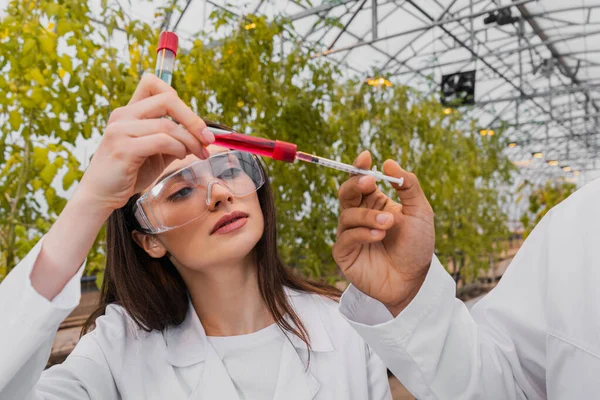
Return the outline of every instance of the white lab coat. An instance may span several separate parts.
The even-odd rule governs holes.
[[[395,319],[377,302],[350,287],[341,300],[341,310],[365,340],[409,390],[420,400],[431,399],[531,399],[583,400],[600,398],[600,180],[596,180],[577,192],[547,215],[526,241],[496,288],[474,307],[471,315],[463,303],[455,298],[455,283],[445,271],[438,260],[434,259],[423,286],[411,304]]]
[[[26,258],[9,274],[0,287],[0,400],[65,399],[196,399],[221,400],[238,399],[238,394],[221,360],[207,339],[199,319],[191,305],[185,321],[179,326],[148,333],[138,329],[123,308],[112,305],[107,308],[106,314],[98,319],[96,329],[83,337],[64,363],[43,371],[59,324],[80,301],[80,271],[51,303],[32,289],[29,276],[41,246],[39,242]],[[284,343],[274,398],[282,400],[337,399],[391,399],[385,366],[339,313],[337,303],[317,295],[304,294],[288,290],[288,296],[309,334],[312,348],[309,367],[306,369],[307,353],[305,344],[293,334]]]

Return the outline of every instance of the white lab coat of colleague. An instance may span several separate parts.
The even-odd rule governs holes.
[[[373,300],[351,289],[344,296],[340,306],[347,317],[363,323],[354,325],[372,348],[407,388],[420,400],[431,399],[529,399],[584,400],[600,398],[600,179],[582,188],[550,212],[539,224],[520,250],[497,287],[477,304],[470,313],[460,300],[455,299],[455,284],[435,257],[424,283],[411,303],[394,320]],[[358,305],[350,310],[347,304]]]
[[[161,331],[146,332],[138,329],[122,307],[109,305],[105,315],[97,319],[95,329],[81,339],[64,363],[44,370],[58,326],[79,302],[81,270],[51,302],[39,295],[31,285],[29,276],[41,247],[41,241],[6,278],[0,286],[0,394],[0,400],[43,399],[211,399],[240,399],[239,395],[221,359],[209,341],[191,304],[183,324]],[[307,369],[308,353],[305,343],[292,334],[284,341],[276,383],[274,399],[288,400],[333,399],[391,399],[386,368],[339,312],[337,303],[317,295],[288,291],[288,297],[310,336],[312,351]]]

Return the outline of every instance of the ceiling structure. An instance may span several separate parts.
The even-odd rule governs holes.
[[[207,16],[215,9],[226,9],[242,17],[248,14],[283,15],[292,20],[294,29],[302,39],[323,50],[317,55],[341,64],[349,74],[367,77],[377,74],[387,75],[392,83],[409,85],[427,94],[439,92],[443,75],[476,70],[474,105],[458,108],[479,121],[482,132],[488,134],[504,126],[512,147],[506,149],[508,156],[520,169],[524,177],[539,181],[558,176],[576,179],[582,183],[600,175],[599,151],[600,139],[600,0],[413,0],[253,0],[241,1],[211,0],[179,0],[180,11],[170,16],[165,26],[176,31],[185,38],[207,29]],[[150,10],[146,10],[148,20],[152,19]],[[323,23],[335,19],[338,24]]]

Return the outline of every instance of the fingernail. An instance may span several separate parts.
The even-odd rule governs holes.
[[[374,229],[373,228],[370,232],[372,236],[376,236],[381,235],[379,234],[383,231],[375,229]]]
[[[206,159],[210,157],[210,154],[206,148],[207,147],[202,146],[202,150],[200,150],[204,159]]]
[[[384,213],[376,216],[376,220],[379,224],[383,225],[387,223],[391,220],[392,216],[391,214]]]
[[[205,142],[209,144],[215,142],[215,138],[213,133],[207,128],[204,128],[201,133],[201,135]]]
[[[360,177],[358,181],[359,184],[362,184],[367,181],[368,177],[367,175],[364,175]]]

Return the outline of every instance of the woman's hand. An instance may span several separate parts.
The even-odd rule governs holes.
[[[60,292],[77,271],[88,253],[101,227],[114,210],[122,207],[134,193],[140,192],[154,181],[169,163],[176,158],[181,159],[192,153],[201,158],[208,158],[208,153],[204,146],[214,141],[214,135],[207,130],[204,122],[185,105],[171,87],[153,75],[146,75],[139,84],[128,105],[113,111],[100,144],[77,189],[44,239],[42,248],[30,276],[33,288],[50,301]],[[163,117],[167,115],[178,121],[181,125]]]
[[[340,187],[339,198],[342,211],[339,220],[336,243],[333,248],[333,257],[348,280],[362,292],[380,301],[396,316],[410,303],[423,283],[433,257],[435,238],[433,212],[414,174],[408,173],[392,160],[387,160],[383,166],[383,171],[386,175],[404,178],[404,184],[400,187],[393,183],[401,203],[395,202],[379,190],[372,176],[353,176]],[[354,165],[363,169],[371,169],[371,154],[365,151],[359,155]]]
[[[181,159],[192,153],[203,159],[208,157],[208,153],[204,146],[214,142],[214,135],[207,129],[205,124],[178,96],[174,89],[153,75],[149,74],[144,76],[127,106],[115,109],[111,115],[101,142],[78,188],[78,193],[96,206],[109,212],[123,206],[133,194],[141,191],[152,183],[170,162],[176,159]],[[170,116],[182,124],[177,124],[164,116]]]

